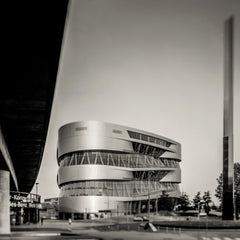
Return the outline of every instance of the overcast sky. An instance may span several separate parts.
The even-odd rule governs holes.
[[[59,193],[56,181],[58,167],[56,158],[58,129],[63,125],[73,121],[90,120],[99,120],[141,129],[170,138],[181,143],[182,147],[182,160],[181,164],[182,174],[181,190],[188,193],[191,198],[199,191],[203,192],[209,190],[213,196],[217,185],[216,180],[222,170],[223,105],[223,24],[231,15],[235,15],[235,32],[234,107],[235,111],[234,124],[234,155],[235,161],[240,161],[240,72],[239,68],[240,60],[240,0],[79,0],[70,2],[63,43],[60,63],[46,146],[42,163],[37,181],[42,198],[57,197]]]

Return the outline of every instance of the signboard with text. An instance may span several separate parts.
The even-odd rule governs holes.
[[[35,208],[39,209],[41,208],[40,197],[33,194],[29,194],[18,192],[11,192],[10,195],[10,207],[17,208]]]

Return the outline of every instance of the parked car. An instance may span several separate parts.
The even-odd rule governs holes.
[[[143,218],[140,216],[135,216],[133,219],[133,221],[143,221]]]
[[[134,217],[133,221],[149,221],[149,218],[146,216],[140,216],[138,215]]]

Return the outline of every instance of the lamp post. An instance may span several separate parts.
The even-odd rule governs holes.
[[[148,219],[150,216],[150,171],[148,171]]]
[[[39,219],[38,212],[38,207],[37,209],[38,203],[38,187],[39,183],[37,181],[36,184],[36,206],[35,204],[36,210],[36,223],[38,223],[38,217]]]
[[[36,183],[36,197],[38,194],[38,187],[39,183],[37,181]]]

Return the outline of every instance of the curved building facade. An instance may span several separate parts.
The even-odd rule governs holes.
[[[82,121],[80,122],[75,122],[62,126],[59,130],[57,155],[59,166],[57,178],[59,189],[60,187],[59,206],[60,217],[63,218],[71,217],[76,219],[79,214],[90,213],[108,212],[115,213],[132,213],[143,212],[149,209],[158,211],[159,203],[159,199],[164,191],[171,197],[176,198],[180,196],[179,184],[181,181],[181,172],[179,164],[181,160],[181,145],[175,141],[158,135],[140,130],[114,124],[95,121]]]

